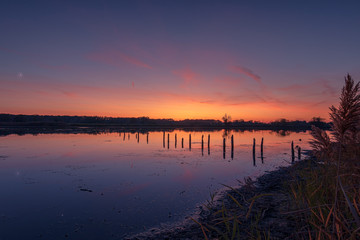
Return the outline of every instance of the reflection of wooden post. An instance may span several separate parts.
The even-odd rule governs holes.
[[[292,161],[293,163],[295,159],[294,148],[294,144],[292,140],[291,145],[291,151],[292,157]]]
[[[234,138],[232,134],[231,139],[231,159],[233,159],[234,155]]]
[[[169,150],[169,134],[168,132],[167,139],[167,147]]]
[[[298,160],[301,160],[301,148],[299,145],[298,150]]]
[[[184,138],[182,138],[182,148],[184,148]]]
[[[124,131],[123,137],[123,141],[125,141],[126,133]]]
[[[202,154],[203,156],[204,144],[204,135],[202,135],[202,143],[201,144]]]
[[[163,132],[163,148],[165,148],[165,132]]]
[[[223,159],[225,159],[226,143],[226,141],[224,137],[223,139]]]
[[[128,133],[128,140],[130,140],[130,133]]]
[[[191,134],[189,134],[189,149],[191,152]]]
[[[256,141],[254,137],[253,142],[253,165],[256,166],[256,160],[255,151]]]
[[[208,136],[208,155],[210,155],[210,133]]]
[[[148,143],[149,137],[149,133],[147,133],[147,145]]]
[[[175,149],[177,146],[177,134],[175,132]]]
[[[262,163],[264,163],[263,158],[263,140],[264,140],[262,137],[261,144],[261,159]]]

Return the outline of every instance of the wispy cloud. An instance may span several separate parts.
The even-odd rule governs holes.
[[[197,84],[199,81],[199,75],[190,69],[190,67],[186,67],[186,68],[179,70],[175,70],[171,72],[176,75],[181,77],[183,81],[183,85],[185,86],[194,85],[192,84]]]
[[[261,83],[261,77],[253,72],[251,69],[245,67],[239,66],[230,66],[229,69],[234,72],[238,73],[243,74],[251,78],[256,81],[256,82]]]
[[[295,96],[308,96],[306,97],[313,96],[326,95],[332,98],[335,98],[338,94],[337,89],[333,86],[332,85],[330,81],[324,80],[318,80],[307,83],[299,84],[298,83],[278,88],[276,89],[281,92],[285,92],[290,95]]]
[[[227,87],[235,87],[244,81],[242,80],[244,79],[237,77],[227,76],[223,76],[221,77],[217,77],[214,79],[214,83],[216,86]]]
[[[62,91],[63,94],[68,97],[73,98],[77,98],[78,96],[79,95],[73,92],[66,91]]]
[[[119,51],[113,50],[109,51],[105,51],[92,53],[88,55],[87,54],[87,59],[94,61],[100,62],[119,67],[123,66],[123,62],[129,63],[136,66],[149,69],[152,69],[152,67],[141,60],[138,59],[132,56],[127,55]]]

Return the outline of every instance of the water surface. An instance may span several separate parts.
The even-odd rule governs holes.
[[[146,133],[128,132],[93,134],[66,134],[8,135],[0,138],[0,239],[121,239],[125,234],[134,233],[158,226],[162,223],[172,223],[180,221],[193,212],[198,205],[209,199],[209,194],[221,189],[223,184],[233,185],[245,177],[253,178],[277,167],[291,163],[291,141],[303,149],[308,149],[308,133],[260,131],[230,132],[221,131],[201,132],[175,131],[165,133],[160,131]],[[260,158],[260,141],[264,138],[264,159]],[[253,138],[256,139],[256,159],[253,163]],[[234,150],[231,154],[231,135],[234,135]],[[223,150],[223,137],[226,141],[225,154]],[[191,134],[191,150],[189,146],[189,134]],[[208,137],[210,133],[210,148],[208,148]],[[175,144],[175,133],[178,140]]]

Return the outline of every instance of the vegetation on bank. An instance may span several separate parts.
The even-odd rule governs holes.
[[[66,126],[70,127],[89,126],[89,127],[98,126],[105,127],[103,126],[138,127],[156,127],[173,128],[177,127],[208,128],[245,129],[281,129],[298,130],[296,129],[306,130],[311,129],[312,124],[324,129],[330,129],[330,124],[325,122],[319,117],[315,117],[308,121],[291,121],[284,119],[280,119],[276,121],[267,123],[249,120],[251,121],[237,120],[231,121],[231,117],[226,114],[222,119],[223,121],[216,120],[194,119],[177,120],[169,119],[151,119],[147,117],[131,118],[119,118],[90,116],[61,116],[39,115],[24,115],[0,114],[0,126],[5,127],[62,127]]]
[[[290,185],[293,194],[293,198],[299,208],[298,215],[303,221],[299,228],[302,238],[307,239],[360,239],[360,102],[359,83],[355,84],[351,76],[347,75],[345,78],[345,86],[343,87],[340,99],[340,103],[338,107],[330,106],[330,115],[332,123],[332,131],[330,136],[324,131],[314,126],[312,133],[314,138],[311,143],[313,148],[314,153],[320,163],[314,168],[305,170],[300,173],[300,178]]]
[[[212,200],[205,206],[211,211],[204,222],[193,220],[199,225],[204,239],[355,239],[360,239],[360,91],[359,83],[355,84],[351,76],[347,74],[340,98],[340,103],[338,107],[330,106],[330,115],[332,123],[331,135],[316,126],[312,128],[312,158],[295,164],[290,168],[277,171],[259,178],[256,182],[256,187],[250,180],[240,189],[229,188],[231,189],[221,201],[221,205],[214,208]]]

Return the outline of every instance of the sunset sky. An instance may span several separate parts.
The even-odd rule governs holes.
[[[356,81],[360,80],[360,1],[354,1],[260,1],[155,1],[142,1],[7,1],[2,1],[0,7],[0,113],[9,113],[67,115],[94,115],[120,117],[138,117],[186,119],[219,119],[226,113],[237,119],[269,121],[281,118],[305,120],[318,116],[328,119],[328,106],[337,103],[345,74],[350,73]]]

